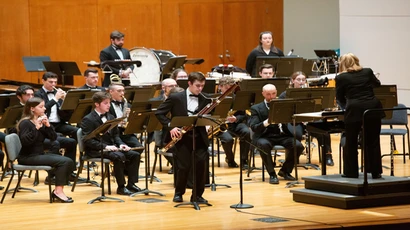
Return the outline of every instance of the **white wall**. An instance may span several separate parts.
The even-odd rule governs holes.
[[[370,67],[376,72],[380,73],[380,79],[383,84],[396,84],[398,89],[398,101],[410,107],[410,78],[409,74],[410,58],[410,0],[340,0],[339,4],[340,12],[340,42],[341,54],[352,52],[358,56],[363,66]]]
[[[337,49],[340,47],[339,40],[339,0],[284,0],[284,53],[287,54],[292,49],[294,49],[294,54],[306,58],[317,58],[313,50],[318,49]]]

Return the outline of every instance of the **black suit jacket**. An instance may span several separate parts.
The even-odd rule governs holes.
[[[39,90],[35,92],[34,96],[37,97],[41,98],[44,100],[46,109],[46,114],[49,119],[51,112],[51,110],[52,106],[57,105],[57,113],[60,118],[61,122],[67,122],[70,118],[72,114],[72,111],[66,111],[60,110],[60,106],[62,105],[63,101],[62,99],[58,100],[58,102],[54,100],[49,100],[47,94],[42,87]],[[56,94],[56,90],[54,90],[54,94]]]
[[[84,117],[82,121],[80,126],[82,130],[84,137],[91,133],[96,129],[103,124],[102,120],[95,110],[94,110]],[[108,145],[116,145],[117,147],[122,144],[126,144],[119,138],[119,132],[117,127],[104,134],[102,138],[102,147],[104,148]],[[101,145],[99,138],[95,137],[96,138],[89,139],[84,142],[84,146],[86,155],[93,157],[100,157]],[[107,114],[107,120],[111,120],[114,119],[114,116],[108,113]]]
[[[113,60],[119,60],[121,59],[111,44],[100,52],[100,63],[103,63],[104,61]],[[116,65],[110,65],[111,68],[113,72],[111,73],[105,73],[104,80],[102,85],[107,88],[110,84],[110,78],[109,78],[111,74],[115,74],[119,75],[120,69],[124,69],[129,68],[134,69],[134,65],[128,65],[124,66]],[[129,50],[124,48],[120,48],[123,54],[123,58],[126,59],[131,59]]]
[[[178,93],[172,93],[157,109],[155,114],[159,121],[163,126],[163,133],[167,133],[165,139],[167,143],[170,139],[170,135],[169,131],[173,128],[168,127],[169,123],[171,122],[172,118],[179,116],[188,116],[187,103],[187,99],[186,90]],[[204,98],[206,97],[200,94],[198,100],[198,109],[194,112],[196,113],[203,109],[207,104],[212,101]],[[199,127],[196,129],[198,132],[200,136],[201,134],[202,139],[206,146],[208,146],[209,142],[207,134],[205,127]],[[170,112],[172,117],[170,118],[166,115]]]
[[[375,108],[382,108],[381,102],[375,97],[374,93],[373,88],[380,86],[382,84],[380,82],[373,73],[372,69],[368,68],[363,68],[362,70],[354,72],[348,72],[342,73],[336,76],[336,99],[338,103],[341,107],[345,109],[344,120],[345,123],[360,122],[362,119],[363,114],[365,110]],[[382,117],[383,117],[385,113],[381,112],[376,115]]]
[[[284,134],[280,134],[280,130],[277,124],[272,125],[272,124],[266,127],[264,126],[263,121],[264,121],[268,118],[269,112],[268,107],[267,109],[266,105],[264,101],[262,102],[251,106],[251,116],[249,120],[249,125],[253,132],[254,132],[253,139],[254,140],[263,137],[263,138],[276,137],[282,136]],[[282,128],[286,135],[289,135],[289,131],[287,129],[286,125],[282,125]]]
[[[79,89],[98,89],[96,90],[106,91],[106,88],[105,87],[97,86],[94,88],[89,87],[88,85],[84,84],[84,85],[78,88]]]

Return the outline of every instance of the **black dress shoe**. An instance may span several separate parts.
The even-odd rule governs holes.
[[[61,198],[55,194],[54,190],[52,191],[52,195],[53,203],[56,199],[57,200],[62,203],[73,203],[74,201],[71,197],[67,197],[67,199],[65,200]]]
[[[326,154],[326,165],[329,166],[334,166],[334,162],[332,156],[332,154]]]
[[[290,173],[285,173],[284,171],[280,170],[278,174],[278,175],[282,177],[286,180],[291,181],[296,181],[296,177],[295,179]]]
[[[234,161],[232,162],[228,162],[228,167],[231,168],[235,168],[239,167],[237,163]]]
[[[133,192],[132,192],[125,187],[121,187],[123,188],[117,188],[117,194],[120,195],[126,195],[128,196],[133,194]]]
[[[205,198],[201,197],[197,197],[196,202],[201,203],[208,203],[208,202]],[[192,195],[190,201],[193,202],[193,200]]]
[[[174,195],[173,202],[179,203],[183,202],[183,199],[181,195]]]
[[[358,178],[358,174],[357,176],[355,175],[350,175],[342,174],[341,177],[348,178]]]
[[[168,172],[168,174],[174,174],[174,171],[172,166]]]
[[[271,175],[269,181],[270,184],[279,184],[279,178],[278,180],[276,173],[275,175]]]
[[[378,179],[382,178],[382,175],[379,173],[373,174],[372,172],[372,179]]]
[[[134,193],[142,191],[142,189],[137,186],[133,184],[131,185],[127,185],[126,188],[127,189],[132,192]]]

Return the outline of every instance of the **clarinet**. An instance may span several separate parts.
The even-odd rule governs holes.
[[[196,116],[200,116],[205,115],[209,113],[223,100],[239,86],[238,83],[236,83],[230,87],[225,93],[221,95],[203,108],[201,111],[196,114]],[[160,153],[165,153],[179,141],[181,140],[183,135],[193,129],[193,126],[185,126],[181,128],[181,135],[177,138],[173,138],[167,145],[160,149],[159,150]]]

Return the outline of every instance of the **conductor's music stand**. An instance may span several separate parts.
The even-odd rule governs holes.
[[[104,185],[105,176],[104,167],[104,149],[102,139],[103,135],[120,124],[125,118],[116,118],[118,119],[108,120],[92,132],[83,138],[84,141],[94,138],[98,138],[101,144],[100,147],[101,159],[101,163],[102,181],[100,186],[101,188],[101,196],[98,197],[89,201],[88,204],[92,204],[96,201],[115,200],[114,201],[124,202],[124,201],[118,198],[114,198],[108,197],[105,196]]]
[[[128,118],[128,123],[124,133],[125,134],[141,133],[147,138],[148,136],[148,128],[150,120],[154,115],[152,110],[151,112],[151,102],[137,102],[133,104],[133,108]],[[148,178],[150,177],[149,160],[149,144],[146,138],[146,140],[144,145],[145,149],[145,188],[138,192],[136,192],[130,195],[132,197],[139,194],[143,194],[148,195],[149,193],[153,193],[164,197],[164,194],[155,191],[149,190],[148,185]]]
[[[57,61],[43,61],[43,63],[45,67],[48,72],[52,72],[58,75],[59,76],[58,80],[58,84],[60,84],[65,87],[65,84],[72,85],[74,84],[73,77],[75,75],[81,75],[81,73],[76,63],[75,62]]]
[[[292,181],[287,183],[286,188],[292,187],[294,185],[303,183],[298,181],[298,169],[297,171],[298,164],[298,160],[296,144],[296,121],[297,117],[293,114],[303,113],[314,112],[318,111],[319,105],[317,104],[321,104],[321,99],[317,99],[313,98],[303,99],[301,98],[296,100],[290,99],[275,99],[270,102],[270,106],[268,118],[268,122],[271,124],[288,123],[293,122],[293,135],[294,157],[294,164],[295,175],[296,181]],[[302,167],[306,167],[311,165],[303,164]]]
[[[192,147],[193,145],[191,156],[191,162],[192,166],[193,179],[192,200],[189,202],[187,202],[175,205],[174,207],[178,207],[186,205],[193,205],[195,210],[200,210],[199,204],[204,204],[208,206],[212,206],[211,204],[207,203],[199,203],[197,202],[196,187],[196,171],[195,167],[196,159],[195,155],[196,153],[195,130],[195,127],[206,126],[211,126],[215,124],[216,123],[206,118],[201,118],[197,116],[179,116],[177,117],[173,117],[170,124],[170,127],[177,127],[192,126],[192,132],[193,130],[192,139]]]

